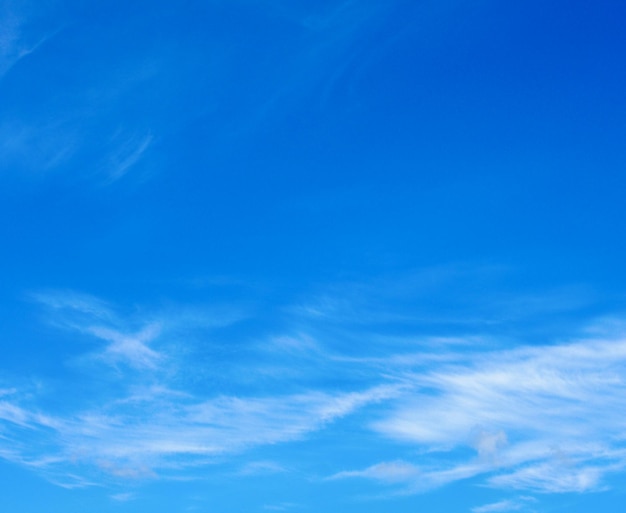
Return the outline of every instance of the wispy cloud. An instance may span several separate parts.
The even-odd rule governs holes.
[[[507,290],[507,282],[515,276],[512,270],[501,266],[489,265],[451,264],[416,270],[400,276],[380,277],[374,280],[338,283],[321,291],[314,297],[308,297],[293,308],[293,313],[318,322],[323,321],[340,325],[349,325],[353,331],[369,326],[402,325],[415,329],[422,327],[431,330],[443,325],[448,332],[459,328],[466,332],[461,336],[466,337],[471,329],[495,328],[522,321],[528,331],[537,319],[543,319],[547,316],[557,317],[563,313],[581,311],[595,300],[595,293],[584,286],[559,287],[538,292],[534,290]],[[476,290],[479,286],[481,294],[477,296]]]
[[[89,320],[103,320],[111,322],[115,322],[115,315],[110,304],[92,295],[70,291],[62,291],[53,290],[29,293],[27,297],[46,306],[55,312],[54,319],[59,317],[56,312],[69,313],[70,315],[83,314],[87,315]],[[67,316],[62,316],[63,320],[67,320]]]
[[[112,500],[116,501],[117,502],[127,502],[135,499],[135,495],[132,493],[117,493],[119,494],[114,494],[110,496]]]
[[[109,343],[101,357],[112,362],[122,361],[136,367],[155,368],[163,356],[148,346],[148,343],[158,336],[160,329],[159,324],[149,324],[139,332],[134,334],[127,334],[119,332],[109,328],[95,326],[89,329],[90,333],[103,340]]]
[[[393,484],[413,482],[421,473],[421,470],[416,466],[403,461],[395,461],[379,463],[371,466],[363,470],[351,471],[342,471],[328,478],[332,480],[350,478],[364,478]]]
[[[513,511],[518,511],[522,509],[525,505],[523,501],[517,500],[504,500],[488,504],[481,506],[472,508],[472,513],[495,513]]]
[[[35,51],[52,36],[56,31],[43,32],[30,30],[29,23],[34,14],[28,10],[26,2],[19,3],[9,0],[5,0],[0,6],[0,80],[14,66],[22,59]]]
[[[263,75],[258,79],[259,89],[251,98],[248,91],[243,96],[253,105],[230,121],[224,133],[228,135],[228,140],[222,139],[221,144],[231,144],[234,136],[237,140],[240,135],[255,131],[262,125],[282,116],[296,106],[300,109],[303,101],[324,103],[330,96],[336,85],[355,62],[368,58],[372,50],[379,42],[368,38],[374,31],[378,23],[387,16],[390,2],[357,2],[350,0],[320,4],[297,4],[280,0],[263,2],[273,24],[277,16],[292,25],[291,30],[298,34],[291,45],[284,47],[284,54],[279,66],[272,65],[263,69]]]
[[[382,445],[391,442],[407,449],[407,455],[377,458],[364,468],[336,469],[331,480],[368,479],[402,493],[416,493],[471,478],[491,487],[546,493],[602,491],[610,474],[626,467],[626,445],[623,434],[626,421],[626,344],[619,323],[604,321],[611,329],[593,329],[576,341],[502,349],[469,336],[464,343],[456,337],[420,344],[416,353],[370,355],[371,343],[347,355],[321,329],[312,337],[301,323],[297,330],[247,344],[248,355],[239,357],[222,379],[217,375],[226,358],[223,346],[215,348],[196,377],[194,354],[176,350],[179,336],[202,345],[211,331],[242,319],[237,310],[206,310],[195,308],[137,309],[128,317],[105,301],[83,294],[50,291],[31,296],[47,309],[51,324],[91,340],[97,348],[88,352],[91,364],[116,369],[106,386],[98,386],[100,401],[78,400],[69,411],[49,411],[39,406],[37,393],[6,383],[0,398],[0,424],[2,457],[58,477],[70,472],[91,483],[96,475],[146,477],[178,475],[250,448],[299,441],[349,415],[359,436],[378,436]],[[281,461],[253,459],[240,474],[282,470]],[[239,373],[256,386],[237,386]],[[260,394],[257,379],[268,385]],[[79,387],[90,381],[84,376],[77,381]]]
[[[151,54],[141,56],[125,54],[117,59],[113,50],[102,60],[99,67],[102,73],[84,73],[93,63],[88,60],[81,61],[80,54],[46,56],[49,62],[72,62],[65,74],[63,65],[53,67],[59,70],[58,74],[52,73],[47,88],[39,89],[33,78],[47,74],[46,59],[33,60],[33,68],[25,69],[24,76],[17,79],[36,86],[23,95],[13,95],[0,124],[0,154],[2,171],[30,177],[61,170],[75,180],[87,180],[100,185],[108,185],[123,178],[143,160],[154,141],[152,125],[145,117],[126,117],[121,130],[119,118],[111,118],[111,112],[120,101],[136,94],[137,84],[154,78],[158,58]],[[70,18],[77,27],[85,13],[73,6],[55,2],[38,3],[7,0],[0,5],[0,78],[7,74],[20,60],[31,54],[54,36],[64,36],[62,29]],[[83,32],[83,44],[95,49],[99,46]],[[49,51],[64,52],[61,44]],[[57,23],[55,27],[47,27],[51,23]]]
[[[391,391],[383,389],[372,389],[360,393],[344,394],[311,393],[270,397],[250,397],[246,398],[222,396],[204,401],[197,397],[189,398],[185,401],[176,401],[155,397],[147,397],[130,409],[122,403],[109,403],[96,410],[82,412],[69,417],[56,417],[47,422],[31,408],[21,407],[9,403],[0,405],[0,417],[5,438],[14,448],[11,454],[7,449],[0,455],[15,462],[33,467],[47,475],[65,475],[69,467],[87,467],[91,476],[98,469],[109,476],[141,478],[175,474],[182,469],[192,469],[205,458],[241,451],[250,447],[297,440],[366,405],[389,396]],[[25,430],[29,430],[30,446],[20,448],[14,440],[24,440]],[[34,460],[46,454],[58,455],[33,464]]]
[[[152,134],[148,134],[142,137],[132,137],[122,143],[118,143],[107,158],[104,167],[104,171],[107,177],[105,183],[110,184],[122,178],[137,164],[153,142],[153,138]],[[115,136],[116,139],[120,136]]]
[[[626,463],[626,449],[623,440],[626,382],[626,341],[618,338],[607,340],[590,339],[567,344],[522,348],[478,354],[468,353],[458,362],[435,364],[427,371],[398,374],[410,391],[395,399],[392,407],[372,426],[379,434],[426,450],[428,455],[415,467],[402,467],[419,473],[419,478],[407,486],[408,490],[420,491],[458,480],[482,475],[490,486],[542,492],[582,492],[602,489],[604,475],[623,468]],[[383,471],[391,464],[382,463],[363,470],[343,472],[340,477],[364,477],[385,481]],[[473,448],[474,456],[462,458],[454,452],[464,448]]]
[[[542,463],[534,463],[509,473],[490,478],[489,483],[493,486],[552,493],[598,491],[606,487],[602,482],[602,478],[609,472],[623,470],[626,465],[626,455],[621,451],[603,457],[592,454],[575,455],[570,462],[563,462],[558,459]]]
[[[1,457],[35,469],[64,486],[81,486],[98,480],[97,476],[140,478],[175,475],[194,468],[200,463],[259,446],[299,440],[366,406],[387,400],[397,394],[396,385],[379,385],[356,391],[328,390],[307,390],[297,393],[283,392],[266,395],[235,395],[194,388],[177,389],[186,379],[170,369],[175,356],[162,347],[158,350],[149,346],[167,330],[171,311],[158,324],[150,314],[150,322],[128,321],[105,302],[91,296],[69,292],[46,292],[30,296],[50,309],[49,316],[57,326],[104,341],[106,346],[94,353],[96,362],[116,367],[122,363],[126,365],[123,374],[113,378],[118,382],[99,404],[77,404],[70,412],[42,414],[35,394],[17,390],[15,394],[7,394],[0,403]],[[256,462],[245,467],[246,472],[281,471],[280,465]],[[139,331],[134,327],[143,324]]]
[[[50,290],[26,294],[26,298],[36,302],[45,307],[44,319],[53,326],[70,331],[86,334],[106,343],[104,347],[91,353],[94,358],[112,365],[123,363],[136,368],[154,369],[167,360],[166,356],[153,347],[161,335],[191,337],[194,331],[224,327],[238,322],[246,316],[245,310],[239,307],[204,305],[184,306],[170,305],[156,308],[151,312],[142,311],[129,315],[123,315],[113,305],[94,296],[69,290]]]
[[[24,119],[16,119],[6,115],[0,125],[0,154],[3,160],[2,170],[10,170],[27,171],[29,175],[39,176],[40,174],[49,172],[69,161],[76,151],[79,145],[80,137],[75,127],[68,126],[67,122],[62,119],[43,119],[36,122],[29,122]]]

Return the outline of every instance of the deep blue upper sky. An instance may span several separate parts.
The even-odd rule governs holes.
[[[246,0],[101,2],[0,0],[0,318],[2,330],[0,381],[0,508],[19,512],[196,511],[496,512],[619,511],[626,468],[626,342],[623,315],[626,304],[626,98],[626,3],[563,1]]]

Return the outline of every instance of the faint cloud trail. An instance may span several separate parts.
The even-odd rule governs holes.
[[[118,147],[108,158],[108,166],[106,184],[110,184],[124,177],[140,160],[144,154],[149,148],[153,141],[153,136],[149,133],[138,141],[133,138]]]
[[[0,80],[22,59],[31,54],[59,32],[61,28],[42,33],[29,33],[28,26],[35,9],[26,2],[22,3],[5,0],[0,5]]]
[[[84,486],[97,481],[124,478],[141,479],[180,476],[212,458],[244,452],[254,447],[302,440],[312,433],[326,428],[334,422],[370,405],[383,403],[398,394],[395,385],[376,385],[357,391],[310,389],[295,393],[286,389],[269,394],[221,394],[214,391],[180,388],[180,378],[170,364],[177,357],[160,342],[168,333],[168,328],[178,322],[171,311],[157,322],[153,313],[148,321],[131,321],[118,313],[111,305],[95,297],[68,291],[50,291],[29,295],[49,310],[51,323],[72,333],[87,335],[104,342],[104,346],[93,352],[88,369],[112,367],[115,392],[106,394],[97,404],[77,405],[69,412],[41,413],[36,395],[24,389],[8,393],[0,400],[0,429],[4,436],[0,441],[1,457],[36,470],[62,486]],[[247,467],[247,472],[282,470],[278,464],[259,463]],[[191,318],[183,310],[182,319],[193,319],[206,330],[222,324],[199,319],[199,310]],[[102,386],[107,387],[106,373],[103,378]]]
[[[573,342],[495,349],[489,344],[470,345],[440,337],[427,340],[415,354],[389,352],[375,357],[366,356],[371,344],[364,344],[365,351],[348,356],[327,341],[337,331],[318,331],[314,337],[304,324],[246,347],[251,353],[239,356],[220,381],[213,375],[199,386],[192,385],[193,356],[179,351],[172,339],[198,331],[205,345],[215,331],[238,323],[242,316],[226,309],[172,308],[126,316],[100,298],[68,291],[46,291],[29,296],[43,306],[50,324],[95,345],[77,364],[85,373],[75,381],[78,388],[89,385],[102,399],[77,402],[68,410],[39,407],[40,393],[5,382],[0,390],[0,452],[2,457],[72,486],[63,476],[82,474],[85,483],[124,476],[138,479],[180,476],[215,459],[244,453],[252,448],[305,440],[314,432],[331,429],[336,421],[349,418],[359,436],[377,437],[381,444],[393,442],[415,456],[380,458],[360,469],[339,469],[326,480],[366,479],[394,489],[395,494],[419,493],[472,477],[491,487],[544,493],[589,492],[604,489],[607,475],[626,469],[626,342],[619,324],[603,319],[609,330],[595,329]],[[219,346],[206,363],[212,373],[228,357]],[[275,471],[283,467],[273,462],[248,466],[247,471]],[[255,379],[272,384],[259,394]],[[256,386],[232,388],[238,378]]]

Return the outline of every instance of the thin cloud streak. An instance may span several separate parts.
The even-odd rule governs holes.
[[[235,395],[179,388],[180,380],[172,361],[176,357],[163,347],[155,348],[157,341],[166,335],[170,319],[176,330],[177,318],[171,310],[157,323],[154,314],[147,316],[151,321],[125,319],[109,305],[95,297],[71,292],[46,292],[29,296],[46,307],[53,325],[104,341],[105,346],[90,354],[92,362],[117,369],[115,390],[106,400],[67,413],[43,414],[38,406],[37,394],[17,388],[0,401],[1,457],[34,469],[63,486],[82,486],[102,479],[175,477],[211,460],[255,447],[299,440],[369,405],[388,400],[399,392],[392,384],[374,386],[356,391],[328,390],[308,390],[298,393],[283,392],[266,395]],[[196,324],[206,329],[206,322],[196,319],[198,311],[193,311]],[[183,318],[189,318],[188,312],[183,309]],[[69,478],[70,473],[81,478]]]
[[[28,25],[29,17],[24,11],[23,6],[15,5],[15,3],[7,0],[0,8],[0,80],[21,60],[37,50],[43,44],[48,40],[55,35],[58,30],[49,34],[45,34],[34,37],[27,37],[26,32],[26,26]]]
[[[106,184],[110,184],[124,177],[140,160],[151,145],[154,139],[152,135],[148,134],[138,141],[133,138],[120,146],[108,157],[107,170],[107,177]]]
[[[9,403],[0,405],[0,418],[6,443],[15,446],[11,454],[5,447],[0,456],[20,464],[35,467],[45,475],[62,475],[69,462],[78,467],[87,466],[101,471],[110,476],[142,478],[151,477],[194,466],[197,458],[239,452],[255,446],[298,440],[367,405],[390,397],[394,391],[388,388],[376,388],[357,393],[335,394],[314,392],[297,395],[240,398],[223,396],[199,402],[197,397],[185,404],[153,397],[135,406],[130,412],[113,404],[106,405],[99,411],[86,412],[69,418],[55,418],[44,423],[45,418],[33,411]],[[35,438],[34,443],[21,449],[12,441],[24,438],[24,430],[30,431]],[[35,464],[29,464],[42,455],[53,454]]]
[[[379,463],[371,466],[363,470],[357,471],[343,471],[329,477],[330,480],[336,480],[350,478],[365,478],[394,484],[412,482],[422,474],[421,470],[416,466],[403,461],[395,461]]]
[[[113,362],[122,361],[136,367],[156,368],[163,356],[148,346],[148,343],[158,336],[160,329],[159,324],[149,324],[138,333],[129,335],[108,328],[100,327],[93,327],[89,329],[90,333],[97,337],[110,343],[102,355],[102,358]]]
[[[521,501],[504,500],[478,507],[472,508],[472,513],[496,513],[512,511],[518,511],[522,509],[524,505]]]

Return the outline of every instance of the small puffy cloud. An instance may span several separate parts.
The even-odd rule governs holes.
[[[502,429],[495,432],[491,432],[483,430],[478,430],[474,437],[472,445],[482,458],[490,458],[492,459],[496,457],[508,443],[506,434]]]

